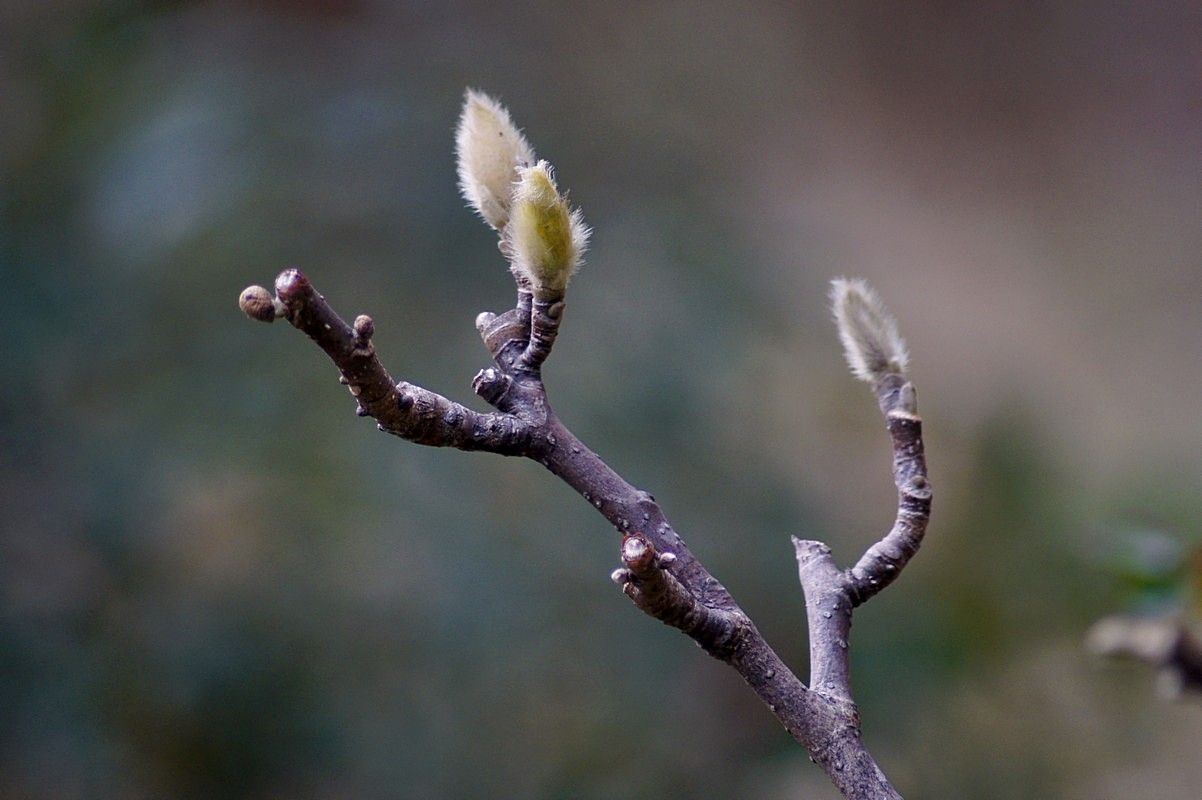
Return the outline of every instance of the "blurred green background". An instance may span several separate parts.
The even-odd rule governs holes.
[[[834,790],[736,676],[681,636],[636,612],[609,580],[619,539],[590,507],[534,464],[408,445],[360,420],[325,356],[289,326],[252,324],[236,308],[239,290],[299,265],[343,315],[373,314],[378,349],[392,373],[474,405],[468,381],[488,361],[471,323],[479,310],[504,310],[513,288],[492,236],[456,195],[451,137],[465,85],[500,95],[596,231],[546,377],[558,415],[631,481],[657,495],[678,529],[804,677],[805,625],[789,534],[825,539],[846,564],[889,527],[894,509],[887,440],[870,392],[846,373],[825,302],[831,276],[865,276],[893,309],[911,346],[937,500],[926,546],[898,583],[856,616],[852,665],[868,743],[900,790],[911,797],[1196,799],[1202,782],[1202,708],[1157,700],[1150,669],[1093,660],[1082,643],[1092,620],[1145,602],[1121,581],[1159,551],[1184,552],[1202,540],[1202,323],[1202,6],[1192,3],[436,2],[237,0],[158,3],[6,0],[0,9],[0,297],[5,334],[0,412],[0,796],[7,798],[836,798]]]

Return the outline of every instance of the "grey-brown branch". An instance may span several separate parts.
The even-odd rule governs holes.
[[[563,311],[563,302],[533,301],[529,292],[520,291],[515,307],[501,315],[480,314],[476,325],[494,362],[472,380],[473,391],[497,410],[483,414],[413,384],[394,381],[379,360],[371,340],[375,324],[363,315],[350,326],[338,316],[298,269],[288,269],[276,279],[274,298],[262,287],[249,287],[239,301],[247,315],[267,322],[281,316],[312,339],[334,363],[358,404],[357,413],[375,418],[381,430],[419,444],[489,452],[534,459],[571,486],[621,533],[621,567],[611,576],[640,610],[684,632],[709,654],[734,668],[848,799],[879,800],[899,797],[860,739],[859,715],[851,696],[848,642],[852,611],[891,582],[919,548],[927,524],[931,498],[913,386],[903,376],[890,374],[877,382],[876,391],[893,443],[898,509],[894,527],[849,570],[839,570],[824,543],[794,539],[809,623],[811,661],[808,687],[783,662],[722,585],[696,560],[651,495],[630,485],[575,436],[552,413],[541,376],[541,365],[550,353]]]

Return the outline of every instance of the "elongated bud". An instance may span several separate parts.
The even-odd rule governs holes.
[[[517,168],[535,162],[534,150],[514,124],[506,108],[488,95],[469,89],[466,94],[456,134],[456,150],[460,191],[464,197],[488,224],[499,231],[505,227],[510,217],[511,196]]]
[[[855,377],[873,384],[887,374],[904,375],[908,368],[908,355],[905,343],[899,333],[896,321],[887,311],[877,295],[862,279],[837,278],[833,281],[830,296],[840,338],[843,344],[848,365]]]
[[[562,297],[570,277],[580,265],[590,232],[579,211],[570,209],[566,197],[558,192],[550,165],[544,160],[535,165],[518,168],[518,180],[513,191],[510,224],[504,232],[504,246],[516,275],[529,281],[536,297],[544,299],[558,299]]]

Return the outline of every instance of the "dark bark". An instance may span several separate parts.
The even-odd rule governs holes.
[[[860,738],[859,714],[851,695],[848,650],[852,610],[893,581],[920,546],[929,515],[931,497],[913,386],[900,374],[885,374],[875,386],[892,442],[898,506],[894,527],[849,570],[839,570],[824,543],[793,539],[809,622],[811,660],[809,685],[804,684],[775,653],[733,598],[691,553],[651,495],[629,484],[566,428],[551,411],[539,370],[551,351],[564,309],[562,300],[533,299],[529,291],[521,290],[515,308],[501,315],[481,314],[476,324],[495,364],[476,375],[472,388],[497,411],[484,415],[413,384],[394,382],[377,357],[371,339],[373,324],[366,316],[347,326],[298,270],[288,269],[277,278],[275,300],[256,286],[243,292],[242,307],[253,318],[267,320],[280,315],[311,338],[332,360],[358,403],[358,413],[375,418],[381,430],[419,444],[491,452],[534,459],[573,488],[621,533],[621,567],[612,576],[639,609],[686,634],[710,654],[735,669],[846,797],[861,800],[899,798]]]

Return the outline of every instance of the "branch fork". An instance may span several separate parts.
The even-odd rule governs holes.
[[[618,552],[622,566],[611,576],[639,610],[685,633],[708,653],[733,667],[848,798],[900,798],[863,745],[850,685],[849,637],[853,610],[893,582],[920,546],[929,516],[931,498],[914,387],[903,375],[887,371],[873,381],[893,447],[893,477],[899,493],[894,526],[849,569],[838,569],[825,543],[793,538],[808,619],[811,657],[808,686],[801,681],[768,645],[751,620],[718,581],[699,563],[667,520],[653,496],[628,484],[557,419],[548,402],[540,368],[551,352],[563,308],[562,300],[540,305],[529,292],[519,291],[515,307],[502,314],[482,313],[476,325],[494,363],[477,373],[471,387],[497,411],[483,414],[410,382],[395,382],[379,360],[372,340],[374,321],[362,314],[349,326],[338,316],[298,269],[288,269],[277,278],[275,298],[257,286],[242,293],[242,309],[253,318],[268,321],[281,317],[310,337],[335,364],[357,404],[357,414],[373,417],[381,430],[419,444],[498,453],[535,459],[574,488],[624,536]]]
[[[348,326],[297,268],[283,271],[275,281],[275,294],[254,285],[240,295],[242,311],[255,320],[285,319],[325,351],[356,401],[356,413],[374,418],[380,430],[418,444],[525,457],[537,461],[579,493],[621,534],[620,567],[610,576],[639,610],[685,633],[712,656],[732,666],[848,799],[900,798],[861,740],[859,716],[850,688],[849,639],[853,610],[893,582],[921,545],[929,517],[931,499],[915,390],[906,376],[908,357],[894,321],[863,281],[835,280],[831,301],[852,373],[873,385],[890,437],[898,502],[894,524],[850,569],[839,569],[824,543],[793,538],[809,627],[810,669],[808,686],[776,654],[722,584],[692,554],[651,494],[632,486],[564,426],[551,409],[541,374],[564,319],[564,290],[587,240],[588,230],[557,189],[548,163],[532,166],[533,152],[499,103],[469,91],[457,140],[463,193],[498,234],[518,286],[515,306],[501,314],[481,313],[475,325],[493,362],[475,375],[471,388],[495,410],[484,414],[410,382],[394,380],[379,360],[372,339],[376,324],[364,314]]]

